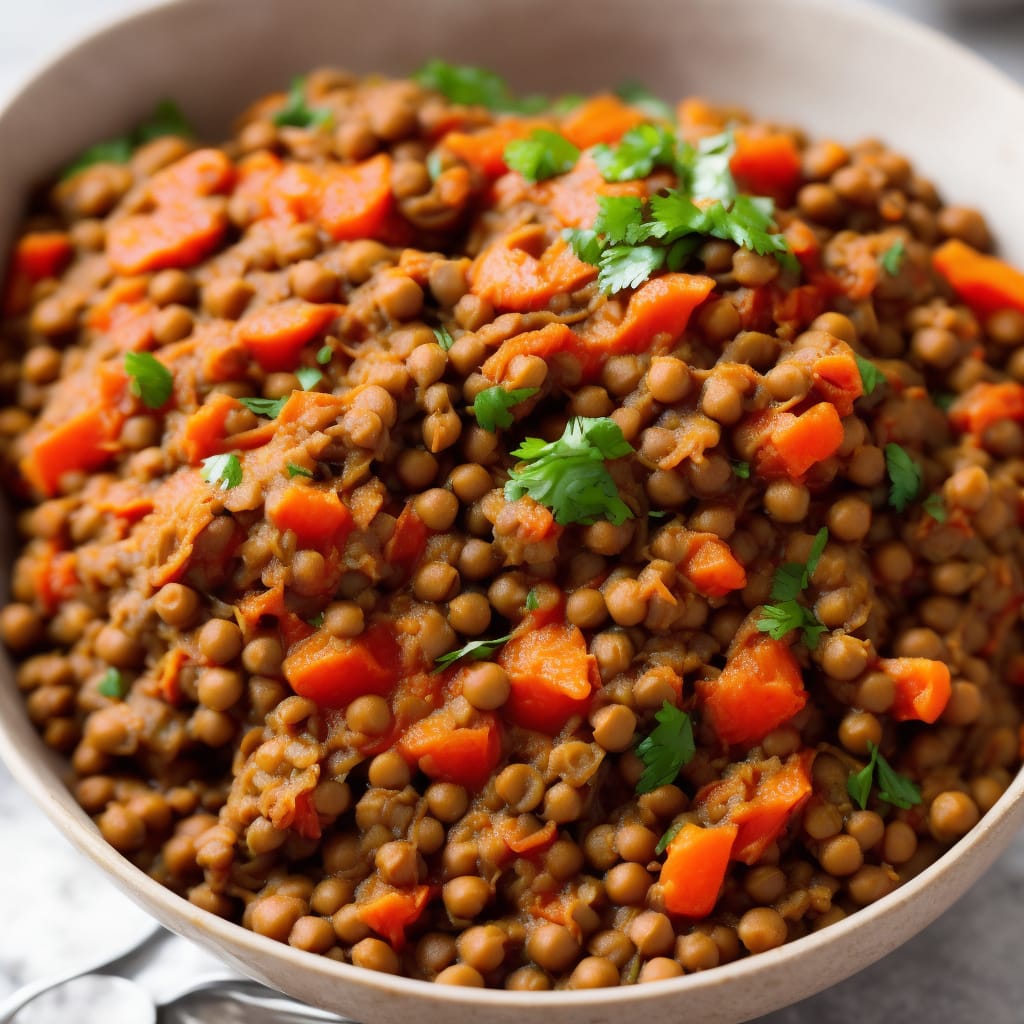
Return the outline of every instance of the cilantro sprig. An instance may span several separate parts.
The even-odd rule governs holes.
[[[885,382],[885,377],[875,364],[869,360],[854,353],[855,362],[861,379],[863,394],[867,396],[871,395],[879,385]]]
[[[851,772],[847,781],[847,789],[851,798],[862,810],[867,808],[873,782],[877,783],[879,798],[892,806],[907,809],[922,802],[921,790],[914,782],[892,768],[874,743],[868,741],[868,747],[870,758],[866,766],[858,772]]]
[[[902,239],[897,239],[887,251],[882,254],[879,261],[883,268],[889,276],[897,276],[901,271],[906,254],[905,245]]]
[[[580,150],[561,134],[545,129],[535,129],[527,139],[513,140],[504,149],[504,161],[510,169],[517,172],[527,181],[533,183],[551,178],[566,173],[574,167],[580,155]]]
[[[130,380],[129,388],[132,394],[137,397],[150,409],[159,409],[167,403],[173,391],[173,377],[170,370],[149,352],[127,352],[124,358],[124,368]]]
[[[280,127],[287,126],[308,129],[314,129],[329,124],[333,115],[329,109],[309,106],[306,97],[306,83],[304,77],[300,76],[293,79],[284,104],[272,117],[273,123]]]
[[[887,472],[890,480],[889,503],[897,512],[901,512],[918,497],[923,481],[922,470],[901,445],[894,443],[888,443],[884,450]]]
[[[562,525],[573,523],[590,524],[603,517],[618,526],[634,514],[620,496],[605,462],[626,456],[634,450],[625,439],[618,424],[610,418],[579,418],[569,421],[561,438],[550,443],[538,438],[528,438],[512,453],[524,462],[511,470],[504,491],[506,501],[515,501],[526,494],[553,511],[556,522]]]
[[[675,118],[674,111],[670,105],[652,92],[640,82],[629,80],[622,83],[616,87],[615,94],[625,102],[641,111],[653,119],[673,122]]]
[[[778,640],[793,630],[802,630],[804,641],[809,650],[815,650],[826,628],[817,617],[813,610],[800,603],[798,598],[808,586],[827,543],[829,534],[825,526],[816,533],[806,564],[787,562],[778,567],[773,578],[771,594],[772,603],[764,606],[757,624],[757,629]]]
[[[286,462],[286,469],[289,479],[298,476],[309,478],[314,478],[314,473],[310,470],[297,464],[290,462]]]
[[[272,419],[277,418],[290,396],[285,395],[277,398],[245,397],[239,399],[240,403],[256,415],[265,416]]]
[[[636,785],[636,793],[642,794],[674,782],[681,768],[693,758],[696,752],[691,719],[688,714],[666,701],[654,716],[658,723],[651,733],[637,745],[636,752],[645,767]]]
[[[590,149],[590,154],[605,180],[611,182],[619,182],[648,177],[656,166],[674,167],[677,162],[678,141],[673,131],[662,125],[642,124],[627,131],[617,145],[599,144]]]
[[[485,660],[493,656],[496,650],[511,639],[511,633],[500,637],[489,640],[480,640],[470,641],[462,647],[447,653],[435,659],[436,668],[434,670],[434,674],[440,673],[446,668],[465,658],[472,660]]]
[[[682,822],[671,824],[663,834],[655,848],[655,854],[659,855],[663,854],[671,843],[682,829]]]
[[[236,454],[217,454],[202,460],[202,467],[200,474],[203,480],[223,490],[227,490],[239,485],[242,481],[243,473],[240,461]]]
[[[306,391],[312,390],[323,378],[323,373],[320,369],[313,367],[300,367],[293,371],[302,389]]]
[[[512,408],[536,394],[539,389],[531,387],[509,390],[497,385],[486,389],[477,395],[471,408],[480,427],[492,433],[498,428],[508,428],[515,422],[511,412]]]
[[[111,699],[120,700],[125,696],[126,688],[122,675],[118,669],[112,666],[107,668],[97,687],[98,692],[102,695]]]
[[[441,349],[446,352],[450,350],[454,344],[454,340],[447,328],[443,326],[432,329],[437,342]]]
[[[922,507],[925,512],[938,523],[945,523],[948,518],[948,512],[943,499],[939,493],[932,493],[922,502]]]
[[[494,72],[477,66],[452,64],[440,59],[434,59],[429,61],[412,76],[423,87],[440,93],[453,103],[466,106],[482,106],[495,111],[508,112],[535,113],[548,105],[546,98],[539,96],[516,98],[502,77]]]

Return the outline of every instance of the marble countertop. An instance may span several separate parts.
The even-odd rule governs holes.
[[[975,1020],[984,1024],[1019,1024],[1024,1018],[1024,975],[1020,939],[1024,930],[1024,833],[981,882],[925,932],[877,964],[824,993],[762,1019],[758,1024],[880,1024],[891,1021],[949,1024]],[[4,922],[0,930],[0,1000],[22,982],[77,963],[81,957],[137,927],[141,912],[116,890],[53,829],[0,764],[0,820],[4,825],[0,850],[0,901]],[[142,5],[138,0],[35,0],[32,4],[0,0],[4,20],[0,36],[0,97],[7,92],[39,62],[91,27]],[[1024,82],[1024,4],[1006,0],[885,0],[884,4],[930,22],[974,48]],[[73,1012],[54,1002],[18,1016],[19,1024],[83,1024],[85,1010],[80,1002]],[[215,965],[212,958],[177,939],[173,955],[198,970]],[[219,1013],[188,1017],[197,1024],[225,1020]]]

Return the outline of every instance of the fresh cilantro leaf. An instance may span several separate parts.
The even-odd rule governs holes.
[[[822,527],[816,534],[806,564],[791,562],[780,565],[774,574],[771,595],[773,601],[784,603],[794,602],[801,592],[807,588],[816,569],[828,540],[829,533],[826,527]]]
[[[922,505],[922,507],[926,513],[939,523],[945,523],[948,518],[948,511],[941,496],[937,493],[933,493],[926,498]]]
[[[524,388],[508,390],[498,385],[486,389],[477,395],[471,408],[481,428],[494,433],[496,428],[507,428],[513,425],[514,418],[510,410],[538,392],[538,388]]]
[[[130,380],[130,392],[140,399],[149,409],[159,409],[167,403],[173,391],[173,377],[170,370],[149,352],[127,352],[124,359],[125,370]]]
[[[904,241],[898,238],[893,244],[880,258],[880,262],[884,270],[891,276],[896,276],[900,273],[906,254]]]
[[[149,118],[140,125],[135,134],[136,145],[158,138],[168,136],[178,136],[186,138],[194,137],[194,131],[188,123],[177,104],[167,98],[159,103]]]
[[[599,261],[598,283],[600,290],[606,294],[611,294],[629,288],[636,288],[664,265],[667,251],[662,247],[619,245],[609,247],[604,250]]]
[[[526,494],[553,511],[556,522],[563,525],[571,523],[589,524],[603,517],[617,526],[634,515],[623,501],[605,464],[605,460],[621,458],[634,451],[625,440],[617,423],[609,418],[573,418],[567,425],[561,438],[549,443],[537,438],[527,438],[513,453],[525,462],[511,470],[504,491],[506,500],[514,501]]]
[[[636,752],[645,767],[636,785],[636,793],[642,794],[674,782],[681,768],[691,760],[696,752],[690,716],[666,701],[655,715],[658,724],[650,734],[636,746]]]
[[[682,174],[691,195],[702,200],[711,199],[727,204],[737,198],[738,190],[729,165],[735,152],[735,139],[732,130],[717,135],[702,139],[696,147],[681,147],[680,160]]]
[[[869,741],[868,746],[870,758],[866,766],[858,772],[850,774],[847,781],[847,791],[862,810],[866,808],[869,800],[873,776],[877,778],[878,794],[879,798],[892,806],[907,809],[921,803],[922,799],[919,787],[911,780],[893,769],[875,744]]]
[[[733,463],[732,468],[734,474],[737,478],[745,480],[749,479],[751,475],[751,467],[749,463],[744,461],[737,461]]]
[[[829,534],[827,527],[821,527],[815,535],[806,565],[803,580],[804,589],[808,586],[828,542]]]
[[[548,179],[567,172],[574,167],[580,155],[579,149],[557,132],[544,129],[535,129],[527,139],[515,140],[504,148],[504,161],[510,169],[519,173],[527,181],[536,182]]]
[[[280,413],[290,396],[286,395],[275,399],[254,397],[245,397],[238,399],[244,406],[256,415],[265,416],[272,419],[277,417]]]
[[[668,511],[657,509],[650,509],[647,514],[649,518],[664,519],[669,515]]]
[[[454,343],[454,339],[445,326],[432,329],[438,344],[445,353],[450,350]]]
[[[325,620],[325,614],[322,610],[321,612],[307,620],[309,625],[316,629],[322,628]]]
[[[333,356],[333,350],[329,344],[324,344],[317,352],[315,358],[317,363],[321,365],[325,365],[329,363]]]
[[[658,120],[671,122],[675,121],[675,114],[671,106],[648,90],[642,83],[635,81],[627,81],[620,84],[615,90],[616,95],[625,102],[640,110],[648,116]]]
[[[586,101],[587,97],[579,93],[566,93],[556,98],[548,105],[551,112],[559,115],[566,114],[577,108]]]
[[[299,367],[294,372],[302,390],[308,391],[315,387],[323,378],[323,374],[320,369],[313,367]]]
[[[464,657],[473,660],[485,660],[491,657],[499,647],[512,638],[510,634],[491,640],[478,640],[469,642],[462,647],[439,657],[435,661],[437,667],[433,670],[435,675]]]
[[[503,78],[492,71],[475,66],[463,65],[454,65],[439,59],[430,61],[412,76],[422,86],[440,93],[453,103],[468,106],[481,106],[498,111],[536,112],[547,107],[548,103],[545,97],[534,96],[519,98],[513,96]]]
[[[306,100],[305,78],[300,76],[293,79],[285,104],[273,115],[272,120],[275,125],[312,129],[328,124],[332,119],[331,111],[324,108],[310,107]]]
[[[223,490],[228,490],[240,484],[243,476],[241,464],[237,455],[233,454],[219,454],[202,460],[202,467],[200,474],[203,480]]]
[[[121,700],[125,694],[125,685],[121,674],[117,668],[112,667],[108,667],[100,681],[97,688],[99,693],[104,696],[112,699]]]
[[[847,791],[851,798],[862,810],[866,809],[869,801],[875,767],[877,762],[878,752],[877,747],[869,742],[869,747],[871,754],[869,762],[859,771],[850,773],[847,780]]]
[[[596,231],[589,229],[565,229],[562,233],[563,237],[569,244],[576,257],[586,263],[597,266],[604,246]]]
[[[590,154],[605,180],[609,182],[620,182],[644,178],[651,174],[656,166],[674,167],[677,141],[673,132],[663,126],[644,124],[628,130],[617,145],[600,144],[592,148]]]
[[[598,196],[598,212],[592,229],[604,237],[606,242],[610,244],[628,243],[632,245],[641,240],[643,229],[643,202],[638,196]]]
[[[697,206],[689,196],[679,190],[670,190],[667,194],[652,197],[650,207],[654,222],[649,230],[652,237],[676,239],[692,233],[701,234],[708,234],[712,225],[705,210]]]
[[[289,478],[293,478],[299,476],[310,478],[314,478],[314,473],[308,469],[299,465],[289,462],[286,463],[286,468]]]
[[[890,479],[889,503],[896,511],[901,512],[918,496],[922,483],[922,470],[901,445],[889,443],[884,448],[887,471]]]
[[[535,588],[531,588],[527,595],[525,602],[526,609],[531,611],[539,609],[539,599]]]
[[[665,852],[668,847],[682,829],[682,823],[673,823],[665,832],[660,839],[655,849],[655,854],[660,855]]]
[[[124,137],[105,141],[95,144],[84,151],[70,164],[61,172],[61,178],[66,180],[82,170],[95,165],[105,163],[125,164],[130,160],[135,148],[130,138]]]
[[[779,640],[794,629],[802,630],[804,642],[809,650],[815,650],[822,634],[827,630],[812,610],[800,604],[794,598],[777,603],[764,606],[757,627],[760,632],[768,633],[773,639]]]
[[[431,181],[436,182],[443,172],[442,156],[439,150],[435,149],[428,154],[425,164]]]
[[[944,412],[948,412],[950,408],[955,401],[957,396],[952,393],[932,393],[932,400],[934,404]]]
[[[880,383],[884,383],[884,376],[874,363],[854,352],[854,357],[860,376],[864,395],[871,395]]]

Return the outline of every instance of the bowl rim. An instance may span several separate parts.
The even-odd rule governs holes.
[[[171,931],[183,918],[207,933],[224,953],[231,947],[276,959],[283,967],[329,980],[349,982],[388,996],[404,996],[440,1004],[524,1010],[601,1007],[618,1003],[640,1003],[753,980],[763,972],[777,974],[806,953],[842,946],[852,933],[869,931],[919,899],[937,878],[962,859],[975,860],[984,872],[1024,823],[1024,768],[1019,769],[1007,790],[971,831],[915,877],[876,902],[823,929],[753,956],[746,956],[713,969],[644,985],[626,985],[608,989],[529,992],[441,985],[412,978],[384,974],[307,953],[200,909],[155,880],[109,845],[85,811],[72,802],[66,762],[49,750],[33,727],[27,744],[16,739],[8,712],[0,714],[0,757],[48,818],[75,847],[104,869],[112,882],[142,901]],[[787,0],[788,6],[821,14],[861,29],[902,36],[932,50],[939,60],[944,55],[986,78],[1024,108],[1024,86],[972,50],[939,31],[904,14],[866,2],[823,0]],[[144,5],[130,12],[100,17],[94,26],[34,61],[16,85],[0,95],[0,125],[7,114],[45,75],[109,35],[119,34],[173,9],[233,3],[237,0],[145,0]],[[895,944],[882,941],[878,952],[829,978],[835,984],[890,952]],[[944,893],[932,906],[921,930],[961,896]],[[0,651],[0,672],[13,680],[12,659]],[[23,720],[23,703],[15,703]]]

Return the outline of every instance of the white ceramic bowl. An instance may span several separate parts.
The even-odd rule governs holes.
[[[230,117],[249,101],[318,63],[406,74],[432,55],[494,67],[524,91],[588,90],[638,77],[670,99],[692,92],[749,106],[760,114],[847,141],[878,135],[908,154],[949,198],[979,206],[990,216],[1008,258],[1024,266],[1024,205],[1018,199],[1024,168],[1024,93],[1000,74],[945,39],[884,12],[822,0],[634,0],[627,5],[589,0],[372,0],[177,0],[117,23],[73,48],[44,68],[0,113],[0,251],[6,252],[29,188],[85,146],[134,124],[161,97],[173,96],[205,135],[224,137]],[[922,929],[967,890],[1005,848],[1024,819],[1024,773],[974,831],[928,870],[888,897],[827,929],[765,954],[669,982],[612,990],[530,993],[457,989],[377,974],[297,951],[200,911],[155,883],[109,847],[63,785],[66,768],[47,751],[29,723],[8,664],[0,672],[0,755],[61,831],[169,928],[208,947],[238,968],[301,999],[372,1024],[445,1024],[461,1012],[475,1012],[490,1024],[519,1024],[532,1018],[554,1024],[619,1024],[627,1014],[655,1024],[685,1017],[707,1024],[732,1024],[803,998],[862,969]]]

